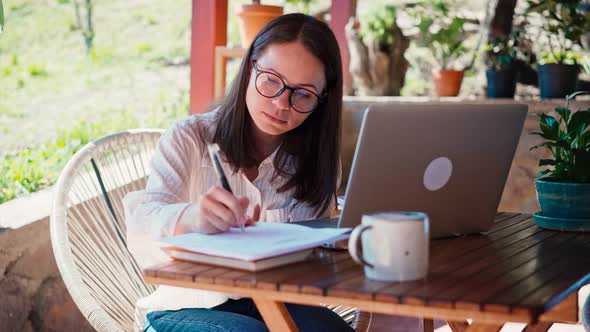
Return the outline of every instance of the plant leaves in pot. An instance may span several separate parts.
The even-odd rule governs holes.
[[[483,49],[485,58],[487,83],[486,90],[486,96],[489,98],[514,98],[519,70],[525,63],[530,61],[530,54],[528,48],[530,42],[525,35],[526,21],[523,22],[514,26],[512,32],[507,36],[498,36],[490,35],[488,42]]]
[[[465,23],[465,19],[456,15],[452,10],[448,0],[427,0],[416,3],[415,8],[411,11],[412,15],[417,21],[417,27],[420,32],[421,39],[420,44],[427,46],[437,63],[438,67],[431,70],[437,96],[441,97],[446,96],[458,96],[464,75],[464,69],[459,70],[452,68],[452,63],[458,59],[467,52],[464,42],[466,38],[466,33],[464,27]]]
[[[541,98],[562,98],[575,91],[580,70],[580,56],[575,50],[581,43],[581,38],[590,28],[590,16],[578,9],[581,0],[527,0],[527,14],[541,19],[534,20],[541,23],[542,34],[547,44],[541,55],[537,68]]]
[[[534,214],[535,221],[539,226],[550,229],[574,231],[590,231],[590,109],[574,111],[570,111],[570,102],[577,96],[583,94],[589,94],[589,92],[579,91],[567,96],[565,107],[558,107],[554,110],[558,116],[554,117],[543,113],[539,114],[539,124],[540,132],[532,133],[543,138],[544,142],[531,148],[531,150],[542,148],[549,150],[551,158],[539,160],[539,166],[548,168],[540,172],[535,181],[538,200],[542,211]]]

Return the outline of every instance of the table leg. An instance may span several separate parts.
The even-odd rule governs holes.
[[[434,332],[434,323],[433,319],[429,319],[423,318],[422,321],[423,328],[423,332]]]
[[[539,322],[539,323],[532,325],[528,325],[521,331],[524,332],[546,332],[550,329],[553,324],[554,323],[548,322]]]
[[[462,332],[466,331],[469,326],[469,323],[466,321],[461,322],[457,321],[447,321],[448,324],[450,328],[453,332]]]
[[[504,324],[494,323],[490,324],[473,322],[466,330],[466,332],[499,332],[502,328]]]
[[[255,303],[270,332],[297,332],[298,330],[284,303],[265,299],[258,297],[254,297],[253,300]]]

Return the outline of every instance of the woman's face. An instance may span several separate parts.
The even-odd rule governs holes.
[[[259,87],[257,91],[256,84],[257,72],[251,63],[251,73],[246,95],[246,102],[248,110],[257,130],[264,134],[274,136],[281,135],[301,125],[311,113],[298,113],[290,103],[289,98],[292,93],[297,94],[304,105],[304,99],[315,98],[310,91],[321,97],[325,87],[324,66],[317,58],[304,48],[299,41],[295,42],[270,45],[256,62],[256,66],[259,72],[268,72],[275,75],[264,75],[258,78]],[[261,83],[281,87],[282,83],[280,79],[289,86],[295,88],[306,88],[296,92],[286,89],[278,96],[269,98],[262,95],[258,90],[261,90]],[[294,94],[292,100],[296,99]]]

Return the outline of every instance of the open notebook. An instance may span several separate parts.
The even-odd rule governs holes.
[[[313,248],[326,243],[348,238],[351,228],[325,228],[321,229],[286,223],[277,223],[259,222],[254,226],[246,227],[243,232],[238,228],[232,228],[227,232],[210,235],[195,233],[185,234],[160,240],[164,250],[173,258],[180,259],[249,270],[258,270],[295,262],[306,258]]]

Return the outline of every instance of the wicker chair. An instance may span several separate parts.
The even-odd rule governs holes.
[[[99,331],[133,331],[135,301],[154,292],[155,287],[144,282],[141,270],[127,248],[122,200],[126,193],[145,188],[149,169],[149,162],[162,131],[145,129],[126,131],[106,136],[90,143],[75,154],[65,167],[57,183],[50,225],[52,245],[59,270],[67,288],[78,308],[94,328]],[[366,331],[370,323],[370,314],[360,312],[354,308],[339,306],[329,306],[350,323],[358,331]]]

